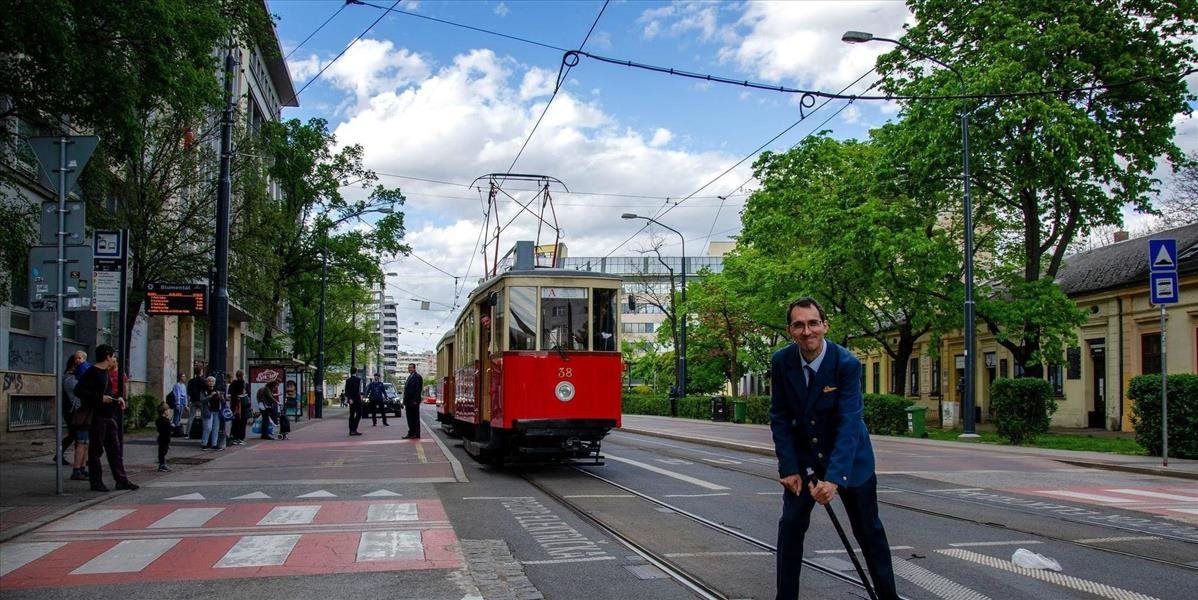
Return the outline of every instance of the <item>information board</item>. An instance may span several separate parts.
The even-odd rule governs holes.
[[[206,316],[208,307],[208,290],[205,284],[170,284],[159,283],[148,285],[146,291],[146,315]]]

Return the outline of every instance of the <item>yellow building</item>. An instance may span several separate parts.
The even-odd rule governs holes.
[[[1165,359],[1168,373],[1198,373],[1198,222],[1185,226],[1083,252],[1066,258],[1058,275],[1057,284],[1086,312],[1088,319],[1076,332],[1076,341],[1057,364],[1046,368],[1046,375],[1057,395],[1058,409],[1052,418],[1052,426],[1131,431],[1131,403],[1125,393],[1133,376],[1160,372],[1161,309],[1149,302],[1148,239],[1177,239],[1180,286],[1179,303],[1166,306]],[[893,381],[894,366],[890,358],[879,351],[858,354],[863,364],[863,390],[867,393],[899,393],[928,410],[928,422],[936,424],[938,416],[946,426],[959,426],[964,364],[964,341],[960,330],[941,338],[938,358],[934,359],[929,335],[918,341],[904,382]],[[990,420],[990,384],[995,378],[1018,376],[1012,356],[982,327],[978,327],[976,371],[976,414],[982,423]]]

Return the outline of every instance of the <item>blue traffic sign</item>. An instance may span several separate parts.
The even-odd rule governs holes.
[[[1150,273],[1150,295],[1151,303],[1156,305],[1171,304],[1175,304],[1179,302],[1179,281],[1177,272]]]
[[[1175,239],[1153,239],[1149,241],[1149,252],[1148,254],[1150,271],[1154,273],[1165,272],[1177,273],[1177,244]]]

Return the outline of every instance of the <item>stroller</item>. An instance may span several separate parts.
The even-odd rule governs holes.
[[[279,424],[274,420],[270,418],[265,414],[261,414],[253,417],[251,428],[251,433],[261,435],[263,426],[266,426],[266,435],[277,440],[282,440],[284,434],[281,433]]]

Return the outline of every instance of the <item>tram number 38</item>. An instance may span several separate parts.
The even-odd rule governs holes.
[[[573,372],[572,368],[558,368],[558,377],[569,378],[573,376]]]

